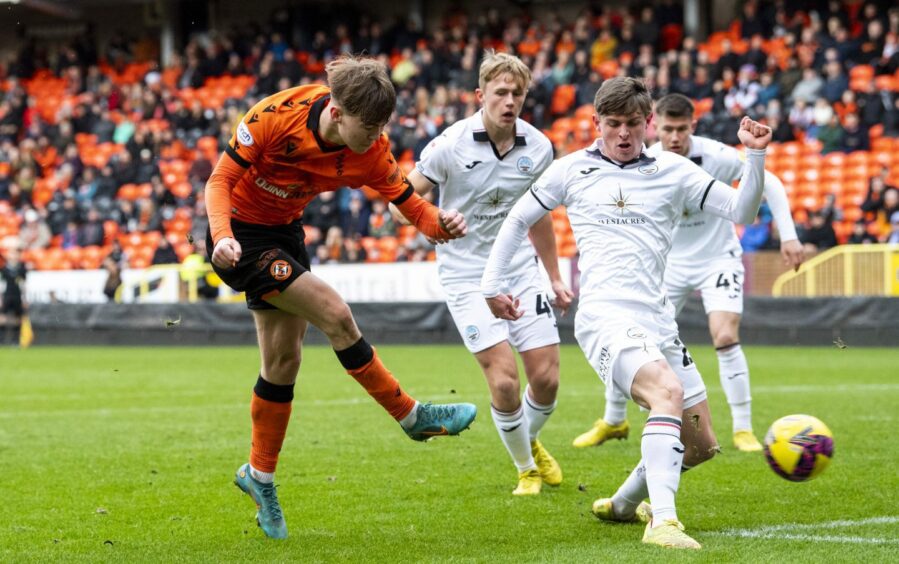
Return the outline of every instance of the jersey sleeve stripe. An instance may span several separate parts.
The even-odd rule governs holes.
[[[247,161],[243,158],[229,145],[225,149],[226,154],[227,154],[239,165],[244,168],[250,168],[251,163]]]
[[[401,195],[391,201],[395,206],[399,206],[409,199],[414,193],[413,187],[409,186]]]
[[[534,192],[533,190],[529,190],[529,192],[537,201],[540,205],[542,207],[548,211],[552,211],[552,209],[546,206],[537,196]]]
[[[700,210],[703,210],[705,202],[712,187],[716,181],[716,180],[713,179],[709,184],[706,189],[702,198],[700,205]]]
[[[434,185],[437,186],[439,185],[439,182],[438,182],[424,174],[419,171],[426,179]]]

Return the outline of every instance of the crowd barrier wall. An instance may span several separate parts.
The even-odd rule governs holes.
[[[225,303],[121,304],[33,304],[30,310],[36,345],[174,345],[207,346],[255,345],[256,337],[251,313],[240,303]],[[823,346],[899,346],[899,298],[821,298],[815,299],[747,297],[741,330],[741,342],[748,345]],[[432,302],[412,303],[351,303],[357,322],[365,335],[375,344],[462,344],[445,304]],[[678,319],[682,338],[688,345],[710,344],[705,315],[699,299],[692,297]],[[574,343],[574,315],[557,318],[563,343]],[[323,344],[327,342],[322,334],[310,327],[306,343]]]

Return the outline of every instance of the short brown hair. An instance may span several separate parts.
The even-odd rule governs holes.
[[[692,118],[694,114],[694,106],[691,100],[682,94],[675,93],[666,95],[661,98],[656,102],[655,111],[656,115],[674,118]]]
[[[498,53],[491,49],[486,50],[479,69],[479,88],[483,90],[490,81],[505,73],[511,74],[515,82],[524,89],[528,89],[530,85],[532,76],[529,68],[516,56],[505,53]]]
[[[331,96],[346,113],[359,117],[363,124],[368,126],[385,124],[395,110],[396,102],[396,92],[384,66],[374,59],[350,55],[338,57],[326,65],[328,84],[331,90]]]
[[[598,116],[615,115],[628,116],[638,112],[644,116],[650,116],[652,109],[652,99],[645,85],[638,79],[630,77],[617,77],[604,81],[596,94],[594,101],[594,108]]]

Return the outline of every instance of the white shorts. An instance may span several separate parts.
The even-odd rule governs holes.
[[[519,309],[525,313],[516,322],[494,318],[481,292],[479,281],[444,285],[447,296],[447,305],[459,332],[467,348],[473,353],[480,352],[506,340],[520,352],[560,343],[559,335],[551,303],[551,298],[543,286],[543,282],[538,270],[534,267],[520,277],[511,281],[508,292],[520,300]]]
[[[697,290],[701,293],[701,297],[706,314],[716,311],[722,311],[743,314],[743,295],[744,267],[741,258],[729,258],[716,261],[691,265],[668,264],[665,274],[665,285],[668,296],[675,307],[676,313],[680,312],[691,293]]]
[[[575,337],[591,365],[606,386],[613,386],[628,399],[632,399],[631,389],[635,375],[642,366],[655,360],[666,360],[681,381],[684,392],[684,410],[706,400],[706,390],[703,380],[685,346],[679,339],[677,325],[674,319],[673,307],[669,304],[663,312],[626,308],[618,304],[605,303],[601,305],[580,307],[575,317]]]

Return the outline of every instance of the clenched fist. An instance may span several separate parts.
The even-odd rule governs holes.
[[[742,144],[746,147],[751,149],[762,150],[766,149],[772,138],[772,131],[770,127],[761,124],[751,119],[745,115],[740,124],[738,136]]]

